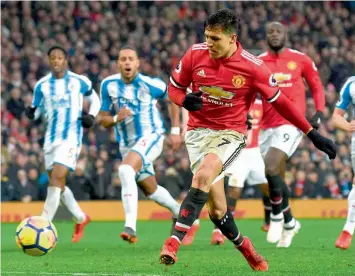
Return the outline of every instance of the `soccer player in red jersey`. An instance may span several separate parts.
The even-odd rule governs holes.
[[[223,182],[224,172],[235,160],[246,144],[245,138],[247,113],[258,92],[270,102],[278,111],[306,134],[317,148],[325,152],[333,159],[336,155],[336,148],[334,143],[317,132],[281,92],[271,72],[263,62],[243,49],[236,36],[238,25],[237,17],[231,10],[225,9],[211,14],[205,23],[205,34],[206,42],[194,45],[189,48],[176,68],[173,72],[168,89],[169,98],[176,104],[189,110],[188,130],[185,136],[185,141],[188,151],[192,170],[194,174],[191,187],[181,206],[179,216],[171,236],[165,242],[160,254],[160,262],[167,265],[177,262],[177,252],[184,237],[203,207],[207,203],[210,217],[212,221],[243,255],[253,270],[268,271],[268,264],[264,258],[257,253],[250,239],[241,235],[227,206]],[[186,89],[192,82],[192,93],[186,94]]]
[[[272,208],[271,218],[269,230],[267,236],[267,241],[271,243],[277,243],[277,247],[289,247],[295,234],[298,232],[301,226],[300,223],[293,218],[289,204],[289,191],[285,184],[284,179],[285,170],[287,159],[293,155],[303,136],[302,130],[289,119],[291,118],[286,117],[264,98],[263,101],[263,118],[261,122],[261,132],[259,138],[259,145],[264,158]],[[313,97],[317,111],[310,122],[313,128],[317,129],[323,116],[322,114],[325,106],[325,97],[323,87],[316,67],[312,60],[305,54],[295,50],[286,47],[287,36],[284,26],[278,22],[270,22],[266,28],[266,38],[269,50],[258,56],[271,71],[284,95],[289,99],[300,114],[304,115],[306,110],[306,97],[304,79],[305,79],[309,87]]]

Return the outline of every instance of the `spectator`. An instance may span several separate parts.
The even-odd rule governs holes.
[[[29,180],[28,176],[25,170],[19,170],[17,173],[17,180],[15,184],[15,200],[18,200],[27,203],[38,199],[38,187],[36,186],[36,182]]]
[[[13,183],[10,182],[7,173],[8,168],[6,164],[7,163],[2,162],[1,165],[1,201],[10,201],[15,199],[14,196],[14,187]]]
[[[184,184],[182,179],[174,167],[170,167],[166,169],[165,174],[165,175],[160,178],[159,181],[159,185],[160,185],[166,188],[174,199],[181,199],[181,193],[185,191],[184,188]]]
[[[304,196],[305,192],[306,179],[306,175],[305,171],[301,170],[299,170],[296,175],[296,177],[294,185],[294,189],[293,189],[295,197],[296,197],[300,198]]]
[[[120,161],[116,161],[114,165],[114,169],[112,175],[112,180],[111,184],[108,188],[107,190],[107,194],[109,199],[121,199],[121,182],[119,177],[118,170],[120,163]]]
[[[91,180],[85,174],[85,165],[83,160],[78,160],[76,168],[74,172],[74,174],[69,175],[68,184],[69,187],[72,191],[75,196],[76,200],[88,200],[92,198],[93,196],[94,191],[93,190],[93,186]]]
[[[326,178],[326,184],[328,187],[330,193],[330,197],[333,198],[337,199],[341,198],[341,196],[339,186],[337,182],[337,180],[334,174],[329,174]]]
[[[15,87],[11,89],[11,96],[8,102],[6,107],[9,112],[19,120],[20,120],[22,114],[24,110],[24,102],[22,98],[21,97],[21,92],[20,88],[16,87]]]
[[[187,192],[190,187],[190,184],[192,180],[193,175],[190,168],[190,163],[188,157],[182,157],[180,161],[180,165],[177,172],[180,177],[181,177],[182,181],[182,186],[183,184],[182,190],[183,192]]]
[[[104,161],[101,159],[97,159],[95,163],[94,170],[92,177],[93,189],[93,198],[96,199],[106,199],[108,196],[107,192],[108,188],[111,183],[111,172],[113,171],[108,171],[105,166]]]

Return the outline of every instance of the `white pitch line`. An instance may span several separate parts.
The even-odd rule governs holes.
[[[138,274],[130,273],[118,273],[120,274],[114,273],[90,273],[70,272],[36,272],[36,275],[62,275],[81,276],[164,276],[160,274],[148,274],[136,273]],[[2,275],[29,275],[29,273],[27,272],[6,271],[2,271]]]

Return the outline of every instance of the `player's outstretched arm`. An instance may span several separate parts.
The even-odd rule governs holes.
[[[355,120],[353,120],[350,122],[349,122],[344,118],[345,112],[346,111],[340,108],[335,108],[331,119],[335,127],[349,132],[354,132],[355,130]]]

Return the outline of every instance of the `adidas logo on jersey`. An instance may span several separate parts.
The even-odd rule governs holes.
[[[197,75],[202,77],[206,77],[205,73],[203,69],[201,69],[197,74]]]

